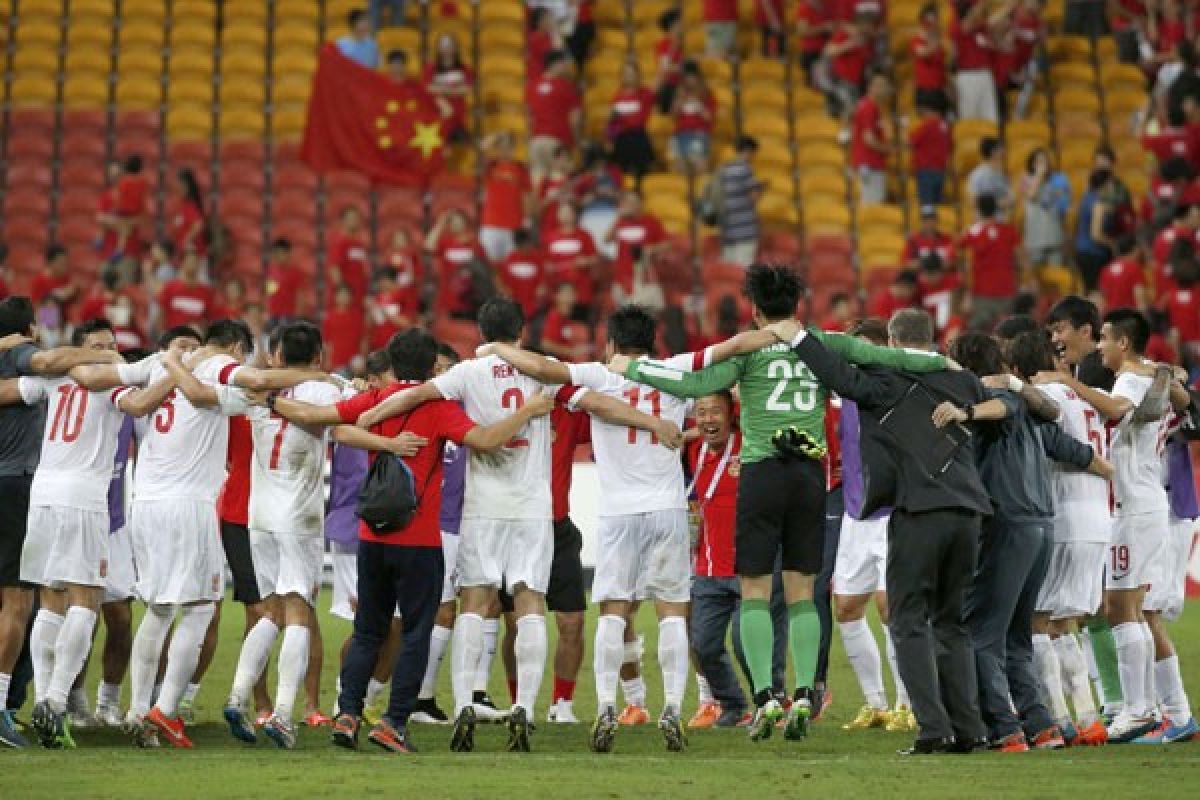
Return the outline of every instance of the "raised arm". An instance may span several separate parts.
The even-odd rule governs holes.
[[[115,351],[90,349],[79,347],[60,347],[52,349],[38,351],[30,357],[30,367],[33,372],[40,375],[61,375],[78,366],[89,364],[114,364],[123,363],[123,359]]]
[[[331,435],[335,442],[364,450],[385,451],[404,457],[416,455],[419,450],[428,443],[427,439],[409,431],[402,431],[396,437],[390,438],[371,433],[355,426],[342,424],[332,428]]]
[[[424,403],[444,399],[437,387],[431,380],[419,386],[394,393],[376,407],[365,412],[360,416],[356,423],[359,428],[367,429],[389,418],[407,413]]]
[[[946,358],[938,354],[895,347],[884,347],[872,344],[860,338],[839,333],[828,333],[809,329],[808,335],[816,337],[831,350],[837,353],[852,363],[862,366],[878,366],[916,373],[936,372],[950,368],[950,363]]]
[[[823,343],[818,337],[806,336],[793,348],[795,353],[822,383],[832,391],[859,404],[865,409],[885,406],[899,399],[891,382],[868,375],[852,366],[846,359]]]
[[[471,429],[463,439],[463,443],[477,452],[491,452],[499,449],[513,439],[530,420],[550,413],[554,406],[553,399],[543,394],[537,394],[531,398],[519,409],[503,420],[488,426],[477,426]]]
[[[332,405],[323,405],[319,406],[285,397],[275,397],[269,404],[270,409],[275,413],[293,423],[311,428],[338,425],[343,421],[336,407]]]
[[[135,417],[143,417],[157,410],[176,385],[174,377],[169,375],[146,387],[125,393],[118,399],[118,408],[122,411]]]
[[[604,421],[612,424],[631,427],[649,431],[657,435],[660,442],[671,449],[677,449],[681,446],[683,435],[674,422],[660,417],[655,417],[639,411],[631,405],[589,390],[584,390],[583,394],[575,403],[576,407]]]
[[[1085,385],[1070,374],[1057,372],[1039,372],[1033,382],[1038,384],[1056,382],[1064,384],[1095,409],[1107,420],[1116,422],[1124,418],[1134,407],[1132,402],[1127,398],[1117,395],[1111,395],[1105,392]]]
[[[500,343],[492,343],[479,350],[480,355],[491,353],[501,358],[522,373],[543,383],[552,385],[570,383],[571,379],[569,369],[566,364],[508,344]]]
[[[741,370],[740,363],[736,361],[727,361],[709,366],[697,371],[685,371],[661,362],[650,360],[630,360],[624,367],[622,374],[629,379],[661,390],[678,397],[699,397],[732,387],[737,382]]]
[[[708,364],[719,363],[730,359],[735,356],[749,354],[778,343],[777,337],[768,329],[759,329],[740,333],[706,349],[705,358]]]

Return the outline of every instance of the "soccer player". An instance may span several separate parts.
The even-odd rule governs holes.
[[[680,751],[687,745],[680,714],[689,668],[687,611],[690,594],[690,563],[685,489],[679,458],[654,435],[612,423],[593,415],[592,434],[601,490],[596,570],[591,597],[600,604],[594,653],[598,714],[589,743],[595,752],[611,752],[616,735],[616,686],[625,651],[624,636],[630,604],[653,598],[659,618],[659,660],[663,672],[664,706],[659,725],[669,750]],[[646,411],[656,417],[681,427],[691,404],[611,373],[600,363],[567,365],[505,345],[493,345],[491,351],[518,369],[546,383],[570,384],[559,393],[572,406],[589,390]],[[609,354],[645,359],[655,346],[656,322],[645,310],[629,305],[611,315],[607,321]]]
[[[1161,452],[1166,430],[1166,420],[1141,421],[1132,413],[1151,387],[1152,378],[1139,374],[1150,328],[1143,314],[1124,309],[1111,312],[1105,317],[1099,346],[1104,366],[1118,375],[1111,395],[1092,389],[1071,376],[1050,374],[1039,380],[1058,380],[1095,408],[1104,418],[1117,424],[1111,442],[1112,461],[1117,471],[1113,483],[1116,513],[1105,578],[1106,607],[1116,643],[1123,707],[1106,731],[1109,743],[1132,742],[1157,727],[1154,675],[1156,642],[1168,647],[1170,640],[1162,626],[1157,609],[1144,610],[1147,588],[1167,577],[1168,502],[1161,478]],[[1186,390],[1176,384],[1171,387],[1172,404],[1183,408],[1189,400]]]
[[[768,331],[755,331],[691,356],[692,371],[661,362],[618,359],[609,367],[624,371],[627,378],[675,395],[697,397],[737,385],[740,391],[743,464],[737,511],[736,568],[741,584],[740,636],[752,676],[757,709],[749,733],[755,742],[768,737],[785,712],[771,693],[773,630],[769,607],[774,566],[781,549],[785,597],[789,613],[789,637],[797,687],[784,735],[791,739],[804,738],[812,712],[812,690],[821,629],[812,597],[815,575],[821,567],[824,532],[825,478],[820,459],[825,451],[825,414],[827,391],[787,345],[778,342]],[[794,317],[801,292],[800,282],[789,267],[755,264],[746,271],[745,291],[753,306],[755,323],[760,326]],[[829,346],[853,361],[919,371],[943,369],[947,361],[939,356],[877,347],[848,336],[813,333]]]
[[[146,432],[137,464],[131,529],[138,574],[137,591],[148,607],[134,639],[131,675],[131,708],[126,724],[140,746],[155,746],[159,732],[175,747],[190,748],[192,744],[177,713],[178,705],[196,669],[207,630],[223,590],[223,566],[215,504],[224,476],[228,434],[227,417],[245,413],[250,402],[236,387],[258,391],[287,388],[325,375],[314,370],[262,370],[241,365],[252,348],[252,336],[243,322],[222,319],[209,326],[202,349],[191,354],[191,372],[173,351],[122,369],[152,383],[168,372],[175,378],[179,390],[160,406]],[[151,698],[163,645],[177,611],[182,616],[172,636],[162,687],[152,707]]]
[[[31,486],[29,519],[31,532],[22,550],[21,580],[39,586],[40,610],[35,618],[30,643],[37,700],[31,720],[41,742],[47,748],[75,747],[66,716],[68,695],[91,649],[92,636],[103,595],[108,566],[109,526],[107,492],[125,413],[141,417],[153,411],[174,386],[169,377],[142,391],[120,386],[110,392],[91,392],[67,376],[56,378],[20,377],[19,388],[23,403],[54,405],[42,437],[41,458]],[[75,328],[72,346],[115,353],[116,343],[110,323],[97,318]]]

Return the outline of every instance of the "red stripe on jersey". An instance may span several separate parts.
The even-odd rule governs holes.
[[[112,390],[110,395],[110,399],[113,405],[116,405],[119,401],[120,397],[127,392],[132,391],[134,387],[128,386],[119,386]]]
[[[564,405],[573,409],[575,404],[582,396],[586,389],[570,384],[565,384],[556,392],[555,397],[556,403]]]
[[[709,365],[711,357],[711,347],[707,347],[700,351],[693,353],[692,366],[692,371],[698,371]]]
[[[229,385],[229,379],[232,373],[240,367],[240,365],[236,363],[231,363],[222,368],[218,376],[218,382],[224,385]]]

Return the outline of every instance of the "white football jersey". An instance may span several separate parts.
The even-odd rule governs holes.
[[[180,391],[174,390],[150,419],[140,446],[134,477],[134,500],[181,498],[215,502],[225,477],[229,426],[227,417],[246,413],[250,406],[244,394],[232,386],[232,381],[241,365],[228,355],[217,355],[207,359],[193,369],[194,377],[216,389],[219,404],[211,409],[194,407]],[[148,382],[153,382],[168,373],[159,363],[151,369]]]
[[[118,406],[120,396],[134,389],[128,386],[97,392],[89,391],[68,378],[21,377],[17,386],[26,405],[48,402],[40,459],[30,490],[30,504],[108,512],[107,498],[120,430],[125,416]]]
[[[463,519],[523,519],[548,520],[553,517],[550,484],[552,431],[549,414],[529,422],[507,445],[492,453],[471,452],[467,465]],[[491,355],[482,358],[461,362],[432,381],[444,398],[461,402],[467,415],[479,425],[491,425],[506,418],[523,406],[528,397],[556,389],[523,374],[497,356]]]
[[[259,531],[297,535],[321,536],[323,530],[324,516],[324,470],[327,440],[326,428],[322,426],[314,432],[261,408],[254,408],[248,414],[253,434],[253,453],[249,507],[249,528]],[[343,395],[338,388],[327,382],[309,381],[279,394],[313,405],[326,406],[339,402]]]
[[[1109,542],[1111,528],[1111,514],[1109,504],[1109,482],[1102,477],[1053,461],[1053,475],[1055,510],[1054,537],[1056,541],[1091,542]],[[1090,445],[1097,456],[1108,458],[1107,433],[1103,419],[1096,410],[1065,385],[1055,383],[1039,386],[1041,390],[1055,402],[1060,410],[1059,425],[1067,434],[1082,444]]]
[[[600,516],[617,516],[663,510],[686,508],[686,495],[681,461],[678,453],[660,444],[654,434],[643,430],[608,423],[591,415],[591,435],[601,492]],[[602,363],[569,364],[573,384],[629,404],[643,413],[670,420],[682,428],[691,406],[690,401],[629,380],[610,371]],[[691,355],[674,357],[661,362],[678,369],[692,369]],[[578,392],[571,400],[572,407],[579,397]]]
[[[1117,516],[1158,512],[1167,509],[1168,503],[1162,476],[1162,462],[1167,426],[1166,418],[1142,424],[1132,423],[1132,409],[1119,423],[1113,432],[1111,443],[1111,451],[1115,474],[1113,483]],[[1136,409],[1154,381],[1151,377],[1136,375],[1126,372],[1118,375],[1112,391],[1112,395],[1127,398]]]

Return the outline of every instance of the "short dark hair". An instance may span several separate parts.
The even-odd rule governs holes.
[[[756,263],[747,268],[742,291],[749,300],[767,319],[772,321],[789,318],[794,315],[802,293],[802,284],[793,269],[787,266]]]
[[[525,321],[524,313],[520,304],[509,298],[498,296],[486,300],[477,312],[477,322],[481,333],[487,342],[509,342],[518,340],[521,336]]]
[[[998,137],[986,136],[980,140],[980,153],[983,159],[990,159],[1002,145]]]
[[[461,356],[457,350],[447,342],[439,342],[437,348],[437,355],[442,356],[450,360],[455,365],[461,361]]]
[[[722,398],[731,410],[735,407],[736,403],[731,389],[727,388],[723,388],[712,392],[705,396]],[[732,423],[737,424],[736,418]]]
[[[167,350],[174,341],[181,338],[191,338],[200,343],[202,337],[197,330],[187,325],[179,325],[168,329],[159,336],[158,345],[161,350]]]
[[[933,320],[928,312],[917,308],[906,308],[895,312],[887,323],[887,333],[898,345],[920,348],[928,348],[933,344],[934,328]]]
[[[272,249],[281,250],[291,252],[292,246],[289,238],[283,237],[278,237],[272,241]]]
[[[213,344],[220,347],[232,347],[240,344],[244,353],[249,354],[253,349],[253,337],[247,325],[243,321],[232,319],[222,319],[211,323],[203,340],[203,344]]]
[[[1135,354],[1144,355],[1151,331],[1150,325],[1145,315],[1138,311],[1131,309],[1117,309],[1105,314],[1104,323],[1110,325],[1118,338],[1127,338]]]
[[[950,344],[949,355],[964,368],[981,377],[1003,373],[1004,366],[1002,354],[999,344],[990,335],[979,332],[968,331],[959,335]]]
[[[35,312],[30,298],[26,296],[11,296],[0,301],[0,336],[6,336],[11,334],[30,335],[35,321]]]
[[[347,19],[348,25],[352,28],[356,26],[361,19],[365,16],[365,12],[361,9],[352,9],[347,15]]]
[[[425,381],[431,377],[436,359],[437,343],[433,337],[420,329],[413,328],[393,335],[387,346],[387,351],[393,374],[398,380]]]
[[[624,353],[651,353],[655,346],[657,323],[653,316],[640,306],[627,305],[612,313],[607,320],[607,335],[617,351]]]
[[[522,227],[516,230],[513,235],[513,241],[515,248],[519,249],[527,247],[533,242],[533,237],[531,232],[528,228]]]
[[[1015,314],[1002,320],[995,328],[995,334],[999,339],[1010,340],[1014,339],[1020,334],[1039,330],[1039,324],[1032,316],[1025,314]]]
[[[919,285],[919,278],[916,270],[903,270],[896,274],[893,280],[893,285],[906,285],[915,288]]]
[[[543,62],[543,69],[548,70],[565,61],[567,56],[563,50],[555,49],[547,52],[544,57]]]
[[[877,345],[886,345],[888,341],[888,331],[887,326],[881,319],[871,317],[858,320],[849,331],[850,335],[865,339]]]
[[[398,63],[406,65],[408,61],[408,56],[405,50],[398,48],[394,48],[389,50],[386,57],[386,63],[390,65],[391,64]]]
[[[1096,169],[1089,174],[1088,183],[1088,189],[1091,191],[1098,191],[1106,185],[1112,179],[1113,171],[1106,169]]]
[[[1127,233],[1118,238],[1116,244],[1116,252],[1122,256],[1127,256],[1133,253],[1138,247],[1139,243],[1135,234]]]
[[[268,345],[272,353],[278,351],[285,366],[305,366],[311,364],[319,357],[322,347],[322,337],[319,328],[308,321],[297,321],[276,327],[269,337]]]
[[[131,174],[139,174],[143,168],[143,160],[140,154],[131,154],[124,160],[122,168],[124,172]]]
[[[747,135],[740,135],[735,142],[735,151],[739,153],[755,153],[759,148],[758,142],[754,137]]]
[[[995,216],[998,209],[998,205],[996,197],[990,193],[984,193],[976,198],[976,209],[981,217],[989,219]]]
[[[1009,364],[1018,376],[1027,381],[1040,372],[1054,369],[1054,349],[1050,338],[1044,330],[1024,331],[1013,337],[1008,349]]]
[[[1095,304],[1083,297],[1076,295],[1070,295],[1058,301],[1050,310],[1046,319],[1046,325],[1053,325],[1062,322],[1068,322],[1073,328],[1080,329],[1085,325],[1090,325],[1093,340],[1098,341],[1100,337],[1101,323],[1099,312]]]
[[[658,19],[657,24],[660,30],[667,31],[675,25],[681,17],[680,11],[676,8],[671,8],[661,13]]]
[[[71,342],[73,346],[78,347],[82,346],[86,337],[92,333],[100,331],[104,331],[113,332],[113,327],[111,323],[108,319],[101,317],[97,317],[83,322],[75,328],[72,334]]]
[[[66,255],[66,250],[64,246],[58,243],[54,243],[47,246],[44,254],[46,262],[51,262],[62,256]]]
[[[380,376],[386,373],[392,369],[391,361],[387,350],[376,350],[371,352],[366,356],[365,363],[365,373],[369,376]]]

